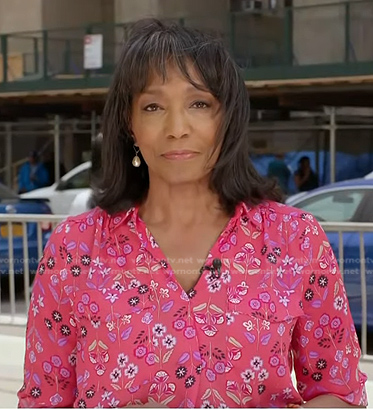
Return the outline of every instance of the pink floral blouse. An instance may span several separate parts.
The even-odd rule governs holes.
[[[18,394],[20,407],[78,407],[113,408],[155,401],[171,407],[225,408],[230,407],[284,407],[291,403],[301,403],[322,394],[332,394],[351,404],[366,405],[365,376],[358,368],[360,350],[337,262],[324,232],[312,216],[270,201],[249,209],[245,204],[238,205],[234,216],[211,250],[195,289],[186,293],[178,283],[161,250],[139,216],[137,207],[114,217],[99,209],[69,219],[58,226],[45,249],[35,282],[30,307],[27,331],[24,384]],[[294,367],[298,384],[293,384],[291,374]]]

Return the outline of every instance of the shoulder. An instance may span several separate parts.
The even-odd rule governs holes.
[[[312,227],[313,229],[317,228],[318,229],[323,229],[319,223],[316,219],[311,213],[307,212],[302,209],[293,207],[285,204],[275,203],[278,212],[282,217],[285,222],[290,222],[294,221],[298,223],[301,227]]]
[[[100,249],[103,221],[105,217],[105,213],[100,209],[96,208],[89,212],[84,213],[80,215],[68,218],[59,223],[53,231],[43,251],[43,255],[39,267],[39,275],[42,276],[45,271],[51,272],[52,270],[58,274],[64,274],[71,279],[78,277],[84,269],[88,268],[96,253],[98,254]],[[46,277],[42,277],[41,282],[49,279]]]
[[[305,215],[309,215],[313,217],[313,216],[299,208],[293,207],[286,204],[281,203],[269,200],[265,200],[255,206],[251,206],[246,205],[248,208],[249,212],[259,212],[264,215],[276,214],[282,219],[287,220],[290,218],[296,218],[305,219]]]
[[[97,207],[91,210],[81,213],[77,215],[70,216],[60,223],[60,225],[66,225],[74,227],[84,224],[91,226],[101,223],[104,219],[108,219],[110,216],[103,210]]]
[[[64,279],[69,278],[69,282],[76,289],[81,288],[89,275],[92,268],[97,265],[102,265],[101,258],[107,257],[107,244],[112,242],[115,235],[119,233],[114,230],[121,226],[120,235],[126,236],[130,229],[130,215],[129,211],[113,216],[101,209],[97,207],[89,211],[76,216],[69,217],[58,224],[52,233],[43,251],[43,255],[39,269],[40,276],[44,276],[39,280],[42,284],[51,277],[43,275],[45,271],[49,272],[54,271],[58,274],[64,274]]]
[[[102,209],[96,208],[92,210],[75,216],[71,216],[59,223],[53,231],[45,249],[52,244],[63,244],[75,242],[89,241],[93,241],[98,232],[102,230],[108,222],[109,216]]]
[[[248,210],[251,215],[251,220],[256,223],[259,230],[267,230],[272,235],[277,233],[289,240],[296,235],[306,235],[310,232],[317,236],[319,232],[323,232],[322,227],[313,215],[301,209],[286,205],[281,203],[270,201],[265,201]],[[287,235],[283,232],[286,228],[286,232],[291,234]]]
[[[83,241],[94,241],[99,242],[108,238],[115,229],[119,226],[124,226],[124,230],[126,229],[126,225],[130,230],[131,215],[133,215],[134,208],[122,212],[114,215],[111,215],[104,210],[98,207],[93,208],[93,209],[77,215],[71,216],[59,223],[53,232],[51,238],[55,241],[68,240]]]
[[[289,252],[294,254],[299,260],[303,260],[307,265],[317,261],[315,257],[319,254],[321,250],[328,252],[331,249],[328,238],[320,224],[312,214],[300,209],[285,205],[274,203],[273,207],[277,213],[278,217],[278,225],[276,229],[281,240],[285,245]]]
[[[300,209],[279,203],[273,202],[265,202],[252,209],[251,222],[255,224],[257,232],[250,234],[251,239],[258,237],[263,238],[258,242],[262,243],[267,250],[271,249],[272,253],[277,254],[277,265],[289,265],[295,268],[296,265],[304,267],[304,274],[324,257],[330,258],[330,263],[334,265],[334,258],[328,238],[320,224],[313,215]],[[296,276],[293,270],[291,270],[292,280]],[[295,264],[292,265],[289,260]]]
[[[280,291],[292,291],[297,288],[301,291],[304,280],[316,266],[320,259],[330,247],[321,227],[313,215],[296,208],[268,200],[248,209],[246,217],[241,217],[236,230],[238,238],[234,241],[235,245],[233,257],[235,261],[249,260],[252,272],[251,279],[253,284],[257,280],[258,286],[265,285]],[[253,275],[263,271],[265,274],[258,274],[256,279]]]

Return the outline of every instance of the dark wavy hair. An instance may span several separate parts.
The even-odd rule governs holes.
[[[91,141],[91,161],[90,178],[90,182],[91,186],[96,186],[99,182],[102,176],[102,141],[103,137],[102,133],[100,133],[93,137]],[[93,190],[88,200],[88,209],[92,209],[97,206],[96,200],[97,196]]]
[[[258,174],[249,158],[250,152],[250,142],[248,130],[250,112],[249,95],[239,69],[220,40],[197,30],[171,23],[167,24],[153,19],[139,21],[133,28],[131,35],[124,44],[115,71],[104,109],[102,127],[102,161],[101,178],[94,179],[95,203],[111,214],[125,210],[136,204],[140,204],[146,198],[149,186],[148,168],[143,158],[139,168],[133,167],[132,162],[134,154],[133,139],[131,135],[131,114],[133,97],[144,90],[148,83],[150,75],[156,73],[166,80],[169,63],[175,64],[188,81],[198,88],[189,75],[188,66],[192,64],[205,88],[220,102],[223,115],[223,119],[217,139],[217,147],[221,142],[221,150],[217,161],[210,174],[210,188],[218,194],[221,205],[228,214],[233,214],[238,202],[245,202],[251,206],[266,200],[282,201],[282,195],[275,182]]]

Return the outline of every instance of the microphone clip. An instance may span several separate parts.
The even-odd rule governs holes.
[[[221,271],[222,263],[220,259],[216,258],[213,261],[211,266],[209,266],[205,265],[202,270],[207,270],[211,272],[211,275],[213,279],[219,279],[221,276]]]

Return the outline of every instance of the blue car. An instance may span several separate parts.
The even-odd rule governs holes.
[[[298,194],[288,198],[287,204],[304,210],[314,215],[319,222],[352,222],[356,223],[373,222],[373,179],[355,179],[327,185],[311,191]],[[343,257],[344,264],[343,273],[344,281],[352,315],[357,328],[361,328],[362,318],[360,265],[360,236],[358,232],[344,232],[343,237],[344,250]],[[366,270],[367,311],[368,330],[373,331],[373,231],[364,234]],[[337,259],[339,259],[339,236],[337,232],[326,232]]]
[[[22,199],[15,193],[4,185],[0,183],[0,214],[7,214],[11,215],[18,214],[52,214],[48,205],[42,201]],[[16,275],[21,275],[24,270],[23,239],[23,227],[21,223],[12,224],[13,234],[14,264],[14,270]],[[37,232],[37,223],[26,223],[27,228],[29,268],[30,272],[36,271],[39,259],[38,255]],[[9,258],[8,223],[0,223],[0,271],[1,277],[9,275]],[[44,224],[42,231],[42,245],[44,246],[50,235],[51,231],[51,224]]]

